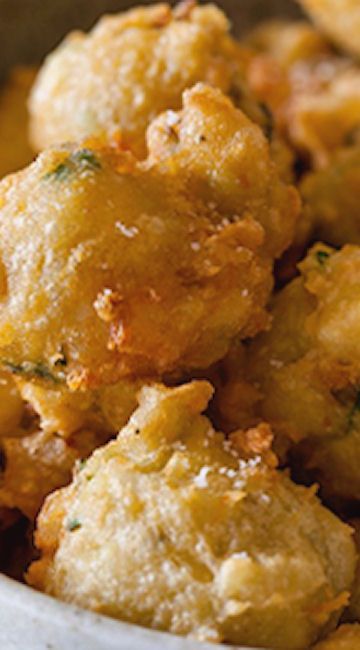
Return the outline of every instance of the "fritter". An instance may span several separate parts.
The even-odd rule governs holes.
[[[356,130],[360,128],[360,69],[355,63],[332,52],[327,43],[310,27],[305,28],[302,22],[291,26],[278,24],[258,30],[250,38],[261,51],[251,59],[247,68],[247,78],[250,86],[261,101],[265,102],[272,111],[278,130],[296,150],[306,166],[312,168],[323,168],[327,166],[338,149],[346,146]]]
[[[148,125],[156,115],[167,109],[179,110],[183,91],[199,82],[209,83],[234,98],[253,119],[262,121],[266,118],[246,87],[244,70],[249,53],[229,35],[229,24],[224,14],[214,5],[197,6],[190,0],[173,9],[166,3],[132,9],[125,13],[103,17],[88,35],[78,32],[72,34],[47,59],[40,73],[31,96],[30,104],[32,142],[38,151],[51,145],[95,136],[116,142],[124,148],[129,148],[138,156],[146,156],[145,134]]]
[[[326,495],[347,499],[360,499],[360,417],[359,398],[360,376],[359,320],[360,300],[360,247],[349,245],[337,251],[318,243],[300,265],[301,277],[296,278],[274,297],[272,307],[273,322],[271,331],[260,335],[249,347],[244,376],[251,381],[258,393],[258,403],[253,404],[255,415],[270,422],[278,437],[278,442],[283,448],[289,447],[293,459],[315,475]]]
[[[358,0],[300,0],[302,5],[317,25],[338,45],[345,50],[357,56],[360,56],[360,5]]]
[[[5,512],[21,511],[29,520],[34,520],[47,495],[70,482],[73,468],[76,461],[83,461],[94,449],[108,440],[110,436],[97,434],[90,431],[82,431],[72,438],[65,440],[59,436],[41,431],[24,431],[22,436],[1,438],[0,446],[2,461],[2,466],[0,470],[0,512],[3,507]]]
[[[315,646],[313,650],[360,650],[360,624],[354,624],[352,625],[341,625],[335,632]]]
[[[355,555],[350,529],[319,503],[312,490],[297,486],[285,475],[275,469],[276,460],[271,450],[271,432],[266,424],[252,431],[238,431],[228,440],[214,431],[208,419],[200,415],[212,394],[211,385],[206,382],[193,382],[174,389],[154,385],[143,388],[140,398],[140,406],[116,440],[97,450],[82,469],[78,469],[70,486],[50,496],[40,515],[35,539],[43,557],[31,566],[28,576],[29,584],[62,599],[117,618],[159,629],[207,640],[290,650],[308,646],[323,632],[333,628],[347,600],[354,575]]]
[[[360,245],[360,141],[356,144],[338,150],[326,168],[306,175],[301,183],[300,188],[304,203],[304,213],[298,223],[297,241],[306,243],[311,240],[322,241],[333,246],[341,246],[347,243]]]
[[[167,112],[153,123],[149,132],[149,159],[139,164],[131,155],[87,144],[80,146],[65,146],[46,151],[25,171],[7,178],[0,185],[0,359],[4,368],[28,380],[36,378],[53,387],[66,381],[71,389],[96,388],[128,376],[160,376],[208,366],[225,355],[235,337],[250,337],[266,326],[269,319],[264,307],[272,287],[272,262],[290,243],[298,210],[297,190],[280,181],[263,132],[217,90],[200,84],[185,93],[182,113]]]

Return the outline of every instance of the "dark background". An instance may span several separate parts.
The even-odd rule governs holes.
[[[92,26],[98,17],[105,12],[115,12],[137,4],[150,4],[150,0],[0,0],[0,78],[5,72],[14,63],[38,62],[44,57],[46,53],[52,50],[69,30],[76,28],[87,29]],[[233,23],[235,33],[240,33],[248,28],[253,23],[270,16],[292,16],[297,15],[299,11],[295,0],[217,0],[217,4],[223,7]]]

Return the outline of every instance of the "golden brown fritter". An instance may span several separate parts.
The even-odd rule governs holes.
[[[341,246],[347,243],[360,244],[360,142],[338,151],[325,169],[313,172],[305,176],[300,185],[300,189],[304,203],[304,213],[299,221],[298,228],[297,241],[305,243],[312,239],[324,242],[336,246]]]
[[[321,632],[334,626],[347,599],[354,573],[355,555],[350,529],[319,503],[313,491],[293,484],[288,477],[274,468],[275,457],[270,450],[271,432],[265,424],[255,430],[234,433],[229,441],[213,430],[208,419],[200,415],[213,392],[208,382],[193,382],[174,389],[155,386],[143,388],[139,407],[117,439],[96,452],[81,470],[76,472],[72,485],[49,497],[39,519],[36,541],[43,557],[30,568],[28,580],[34,586],[67,601],[131,622],[203,639],[255,646],[295,649],[307,646],[316,640]]]
[[[356,624],[351,625],[341,625],[335,632],[315,646],[312,650],[360,650],[360,625]]]
[[[359,398],[360,376],[359,320],[360,298],[360,247],[347,245],[339,252],[320,244],[311,249],[305,261],[300,264],[301,276],[290,283],[274,298],[272,308],[273,324],[270,332],[260,335],[249,348],[247,366],[243,371],[259,393],[258,404],[254,409],[255,415],[270,422],[278,436],[279,445],[290,447],[292,457],[304,467],[313,471],[327,495],[351,499],[360,499],[360,421]]]
[[[80,461],[87,457],[93,450],[109,438],[105,435],[97,435],[89,431],[78,432],[72,439],[65,440],[59,436],[42,431],[24,432],[23,436],[1,438],[1,452],[3,460],[3,468],[0,472],[0,506],[7,509],[20,511],[30,519],[34,519],[48,494],[70,482],[73,468],[76,461]]]
[[[36,75],[36,68],[21,66],[13,69],[10,74],[9,78],[0,94],[0,178],[9,173],[15,172],[29,164],[34,157],[34,153],[29,143],[28,132],[28,128],[29,118],[26,105],[28,95]]]
[[[327,43],[311,27],[305,28],[302,22],[291,26],[274,24],[271,28],[263,27],[258,36],[257,31],[251,38],[260,50],[259,54],[250,60],[247,75],[250,86],[261,100],[269,106],[273,114],[277,128],[309,165],[316,168],[326,167],[337,150],[347,144],[355,130],[360,128],[360,69],[356,64],[331,52]]]
[[[296,62],[300,60],[303,61],[331,53],[331,47],[321,33],[307,22],[303,21],[269,20],[256,26],[250,33],[247,38],[247,42],[256,52],[269,55],[279,63],[283,69],[288,69]]]
[[[345,50],[360,57],[360,5],[358,0],[300,0],[302,5],[317,25],[337,44]]]
[[[66,380],[71,389],[99,387],[131,374],[153,376],[205,367],[225,355],[234,337],[251,337],[268,323],[264,307],[272,285],[272,262],[291,241],[298,205],[297,191],[281,182],[269,154],[268,142],[260,130],[219,91],[200,84],[184,94],[184,109],[181,113],[167,112],[152,125],[149,134],[149,159],[139,165],[129,154],[89,146],[57,148],[43,153],[27,170],[4,180],[0,186],[0,281],[1,301],[0,324],[0,358],[5,368],[27,379],[37,378],[52,387]]]
[[[167,3],[137,8],[125,13],[103,17],[88,36],[79,32],[70,35],[60,47],[48,57],[39,75],[30,100],[32,144],[39,150],[55,144],[96,136],[119,142],[123,148],[129,148],[138,156],[146,156],[145,135],[147,126],[155,116],[167,109],[180,109],[183,91],[201,81],[217,87],[234,98],[253,119],[263,121],[264,115],[244,84],[244,68],[249,55],[229,34],[229,24],[224,14],[214,5],[196,6],[196,2],[186,2],[173,9]]]

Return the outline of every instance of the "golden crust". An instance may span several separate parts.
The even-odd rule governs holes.
[[[360,6],[358,0],[299,0],[314,21],[335,43],[345,50],[360,57]]]
[[[345,624],[339,627],[335,632],[315,646],[312,650],[360,650],[360,624],[345,625]]]
[[[2,307],[0,317],[0,344],[2,361],[10,370],[27,378],[40,378],[49,384],[66,379],[70,388],[93,388],[131,374],[158,376],[169,372],[206,367],[225,354],[235,336],[248,337],[263,329],[268,320],[264,308],[272,283],[272,260],[290,243],[298,207],[297,191],[279,181],[263,132],[218,91],[200,84],[184,94],[184,110],[179,113],[168,112],[154,123],[149,132],[149,159],[140,165],[131,156],[93,147],[56,149],[43,153],[29,169],[4,180],[0,189],[0,210]]]
[[[112,616],[155,628],[215,641],[291,649],[306,646],[317,638],[321,631],[334,625],[347,599],[347,591],[352,583],[355,559],[351,530],[319,504],[312,490],[298,487],[274,468],[273,456],[269,456],[270,432],[266,426],[245,434],[239,432],[228,441],[213,430],[208,419],[200,415],[213,391],[207,382],[194,382],[174,389],[155,386],[143,388],[140,406],[116,440],[96,451],[83,470],[76,472],[72,486],[50,496],[40,516],[35,540],[43,557],[31,566],[28,576],[30,584],[60,598]]]
[[[282,445],[290,447],[291,455],[302,466],[313,472],[327,494],[348,499],[359,499],[360,487],[358,468],[360,462],[358,392],[360,377],[359,334],[358,329],[359,297],[360,247],[348,245],[338,252],[319,244],[312,249],[300,266],[301,277],[294,280],[275,297],[272,310],[273,322],[271,331],[261,335],[249,348],[245,376],[254,383],[258,391],[258,402],[253,409],[257,416],[268,420],[273,426]]]
[[[139,156],[146,156],[145,135],[147,126],[155,116],[167,109],[180,109],[182,92],[198,82],[206,82],[239,100],[239,105],[255,119],[263,120],[264,116],[244,85],[244,67],[249,55],[229,34],[229,24],[224,14],[213,5],[197,6],[195,2],[187,2],[173,10],[166,4],[137,8],[122,14],[103,17],[88,36],[78,32],[69,36],[59,49],[50,55],[40,73],[31,96],[30,104],[32,141],[38,151],[51,145],[96,136],[116,141]]]

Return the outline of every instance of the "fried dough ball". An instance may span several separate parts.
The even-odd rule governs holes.
[[[274,468],[275,458],[270,449],[271,433],[266,424],[253,431],[237,432],[229,442],[213,430],[208,419],[200,415],[212,394],[211,385],[206,382],[193,382],[174,389],[168,389],[159,385],[144,387],[140,397],[140,406],[116,440],[94,453],[83,469],[77,471],[70,487],[51,495],[40,515],[35,539],[43,557],[31,566],[28,577],[29,584],[60,598],[111,616],[158,629],[215,641],[293,649],[306,646],[318,638],[319,633],[334,626],[345,603],[354,572],[355,556],[350,529],[322,506],[311,490],[297,486]]]
[[[0,178],[9,173],[14,172],[24,167],[30,163],[34,157],[34,153],[29,143],[28,134],[28,126],[29,118],[26,105],[28,95],[36,75],[36,68],[21,66],[13,69],[10,74],[8,80],[0,94]]]
[[[24,432],[22,437],[1,438],[1,453],[3,461],[0,473],[0,506],[10,511],[19,510],[29,519],[33,521],[48,494],[70,482],[73,467],[76,461],[84,459],[98,446],[108,440],[108,435],[97,435],[89,431],[78,432],[72,439],[65,440],[56,435],[42,431]]]
[[[299,60],[311,59],[323,55],[327,55],[331,53],[331,48],[326,40],[318,30],[305,21],[268,20],[258,25],[247,37],[247,43],[258,52],[270,55],[273,58],[279,63],[283,69],[289,69],[293,64]]]
[[[315,646],[312,650],[360,650],[360,625],[356,624],[351,625],[341,625],[335,632]]]
[[[307,242],[312,239],[325,242],[335,246],[341,246],[347,243],[360,244],[360,142],[359,144],[339,150],[325,169],[313,172],[305,176],[300,186],[300,190],[304,201],[304,213],[299,222],[297,240]]]
[[[360,559],[358,559],[356,573],[355,578],[351,592],[351,598],[348,606],[344,614],[344,620],[353,622],[360,621]],[[360,549],[360,519],[354,519],[349,522],[354,530],[354,539],[358,553],[359,553]]]
[[[290,242],[298,209],[297,191],[281,182],[270,157],[268,144],[261,130],[217,90],[200,84],[184,94],[184,109],[181,113],[168,112],[154,123],[149,132],[149,160],[139,164],[128,154],[93,148],[65,146],[45,152],[25,171],[5,179],[0,186],[0,281],[1,301],[0,324],[0,356],[3,366],[26,379],[36,378],[55,388],[66,380],[71,389],[95,388],[130,375],[154,377],[184,369],[203,368],[225,355],[234,337],[250,337],[266,326],[268,318],[264,308],[272,285],[272,262]]]
[[[283,44],[284,54],[281,61],[275,47],[270,47],[270,52],[254,56],[248,67],[248,79],[250,86],[261,100],[269,106],[274,116],[276,125],[279,131],[291,144],[310,167],[318,169],[326,167],[337,150],[346,145],[349,138],[360,125],[360,68],[350,61],[326,52],[319,42],[319,53],[315,54],[315,48],[305,51],[302,58],[296,47],[287,54]],[[281,38],[278,47],[281,53]]]
[[[145,136],[147,126],[155,116],[167,109],[180,109],[182,91],[201,81],[219,88],[236,99],[240,105],[253,119],[263,121],[265,116],[244,84],[244,70],[249,54],[229,34],[229,24],[224,14],[213,5],[197,6],[195,2],[186,2],[173,9],[167,3],[137,8],[121,14],[103,17],[88,36],[79,32],[71,34],[59,48],[47,58],[32,92],[30,103],[32,142],[38,151],[51,145],[96,136],[117,141],[140,157],[146,155]]]
[[[249,346],[247,366],[243,373],[252,382],[262,397],[254,410],[260,419],[265,419],[271,423],[281,442],[290,447],[292,458],[313,472],[327,495],[351,500],[360,498],[360,418],[359,401],[360,369],[359,327],[360,291],[360,247],[348,245],[338,252],[321,244],[314,247],[300,265],[301,277],[295,279],[274,297],[272,308],[273,323],[270,331],[261,335]]]
[[[322,30],[342,48],[353,54],[360,56],[360,5],[358,0],[300,0],[301,4],[310,15],[318,26]]]
[[[17,384],[22,397],[34,410],[39,417],[41,429],[48,433],[55,433],[66,438],[80,430],[87,429],[96,432],[106,432],[110,434],[115,434],[124,426],[137,404],[136,395],[143,383],[141,380],[123,381],[113,385],[105,386],[101,390],[71,391],[64,386],[50,386],[18,379]]]

